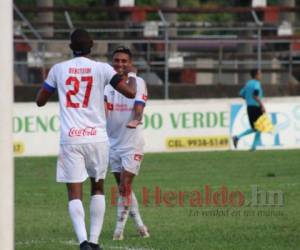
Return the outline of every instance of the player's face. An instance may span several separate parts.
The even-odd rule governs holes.
[[[116,70],[118,74],[122,75],[126,73],[128,71],[126,70],[130,65],[131,67],[131,61],[130,56],[124,53],[116,53],[113,57],[113,66],[115,70]]]
[[[258,71],[256,77],[257,80],[261,80],[261,73],[262,72]]]

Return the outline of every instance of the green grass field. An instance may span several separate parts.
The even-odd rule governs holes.
[[[125,232],[125,240],[121,242],[112,241],[112,236],[115,220],[116,208],[111,205],[111,187],[115,184],[112,176],[108,174],[106,185],[106,193],[107,207],[101,240],[105,249],[147,250],[152,249],[205,249],[236,250],[245,249],[253,250],[264,249],[300,249],[300,150],[291,150],[287,151],[225,152],[178,153],[164,154],[146,154],[140,175],[135,181],[134,188],[139,200],[142,200],[143,187],[147,188],[151,193],[148,206],[140,206],[143,219],[150,229],[151,239],[141,239],[137,236],[133,222],[129,220]],[[65,185],[55,183],[55,173],[56,157],[44,158],[16,158],[16,231],[15,241],[17,250],[46,250],[62,249],[67,250],[78,249],[67,210],[67,202]],[[240,207],[228,205],[223,206],[205,205],[205,185],[209,185],[213,193],[219,191],[222,185],[226,186],[229,193],[239,191],[244,195],[246,200],[253,200],[253,186],[257,186],[259,191],[281,191],[284,198],[282,206],[245,205]],[[197,189],[203,196],[203,203],[201,207],[191,207],[191,193]],[[153,195],[156,186],[160,188],[165,198],[160,205],[156,206]],[[87,212],[89,197],[89,186],[86,184],[84,201]],[[186,192],[183,205],[179,203],[178,198],[180,192]],[[171,190],[178,197],[166,197]],[[235,196],[233,201],[237,201],[239,197]],[[168,207],[168,202],[173,207]],[[88,223],[88,211],[86,217]]]

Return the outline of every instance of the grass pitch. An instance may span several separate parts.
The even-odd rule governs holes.
[[[162,154],[146,154],[140,174],[134,182],[134,190],[141,204],[140,208],[142,216],[151,233],[151,239],[140,239],[137,235],[133,223],[129,219],[125,231],[125,240],[121,242],[112,241],[112,236],[116,215],[116,209],[112,204],[111,198],[114,181],[110,173],[105,184],[107,208],[101,239],[104,249],[122,249],[133,250],[168,249],[172,250],[179,249],[229,250],[288,249],[300,249],[300,150],[290,150],[288,151],[227,152],[180,153]],[[42,157],[40,158],[16,158],[15,236],[15,245],[17,250],[50,250],[59,249],[70,250],[78,248],[67,210],[67,198],[65,185],[55,183],[55,173],[56,157]],[[88,225],[89,185],[85,184],[84,203],[86,210],[86,220]],[[264,201],[263,194],[269,195],[269,200]],[[155,190],[160,190],[159,195],[155,194]]]

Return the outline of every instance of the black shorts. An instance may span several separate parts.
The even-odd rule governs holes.
[[[257,120],[263,113],[261,110],[261,108],[256,106],[248,106],[247,109],[248,116],[250,124],[253,130],[254,129],[255,131],[254,124]]]

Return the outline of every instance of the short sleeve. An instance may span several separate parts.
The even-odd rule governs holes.
[[[52,91],[56,89],[57,87],[57,83],[56,74],[57,68],[55,64],[50,70],[49,69],[48,75],[44,83],[44,88],[45,88],[50,91]]]
[[[254,95],[262,97],[263,95],[263,93],[260,82],[258,81],[256,81],[253,92],[254,94]]]
[[[116,73],[116,72],[113,67],[106,63],[102,64],[104,65],[104,71],[105,85],[108,85],[112,78]]]
[[[255,83],[254,90],[256,90],[260,92],[261,91],[261,87],[259,82],[258,81]]]
[[[239,94],[241,97],[245,97],[245,88],[242,88],[239,93]]]
[[[108,85],[106,85],[104,89],[104,96],[106,96],[107,98],[108,94]]]
[[[138,77],[139,84],[137,84],[137,91],[135,99],[135,103],[146,104],[148,97],[147,87],[145,81],[143,79],[139,78]]]

